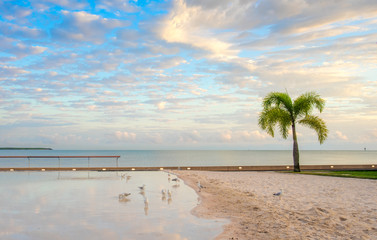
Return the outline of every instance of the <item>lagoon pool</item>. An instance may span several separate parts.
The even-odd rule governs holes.
[[[190,212],[198,203],[198,197],[194,191],[182,182],[171,181],[175,176],[162,171],[144,172],[89,172],[0,172],[0,239],[162,239],[166,240],[191,239],[212,239],[222,232],[222,227],[228,220],[213,220],[203,219],[193,216]],[[125,199],[119,199],[119,194],[127,192],[132,194]],[[164,189],[172,194],[163,195],[160,191]],[[141,192],[139,187],[145,184],[145,191]]]

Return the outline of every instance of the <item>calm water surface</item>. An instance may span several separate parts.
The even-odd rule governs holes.
[[[30,163],[30,167],[58,167],[59,165],[63,167],[113,167],[117,164],[121,167],[146,167],[150,166],[154,167],[167,166],[248,166],[275,165],[283,165],[292,164],[292,151],[208,151],[148,151],[130,150],[126,151],[118,150],[98,150],[94,151],[74,150],[31,150],[27,151],[17,150],[1,150],[0,155],[5,156],[31,156],[48,155],[52,156],[61,155],[80,155],[84,156],[91,155],[121,155],[118,163],[113,159],[90,159],[89,163],[87,159],[61,159],[60,162],[56,159],[33,159],[29,162],[27,158],[19,159],[0,159],[0,167],[28,167]],[[377,164],[377,151],[300,151],[300,161],[302,165],[323,165],[350,164]]]
[[[221,232],[226,220],[207,220],[198,218],[189,213],[198,203],[197,195],[192,189],[180,182],[179,184],[169,180],[166,172],[155,172],[0,172],[0,239],[156,239],[173,240],[184,239],[212,239]],[[118,195],[125,192],[131,193],[128,200],[120,201]],[[171,190],[171,197],[160,194],[162,189]],[[143,195],[137,186],[146,185]],[[121,176],[125,173],[131,177]],[[148,205],[144,202],[148,198]]]

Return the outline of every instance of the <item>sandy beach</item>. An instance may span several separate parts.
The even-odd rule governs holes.
[[[329,177],[271,172],[220,172],[198,171],[174,171],[187,184],[197,191],[200,199],[198,206],[192,210],[192,213],[200,217],[209,218],[225,218],[230,220],[229,224],[224,227],[224,231],[215,239],[349,239],[377,239],[377,181],[373,180]],[[281,188],[284,193],[276,197],[272,194],[280,191]],[[197,186],[198,180],[205,187],[200,190]]]

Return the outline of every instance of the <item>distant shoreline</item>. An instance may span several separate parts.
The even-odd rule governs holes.
[[[54,150],[51,148],[25,148],[9,147],[3,147],[5,148],[0,148],[0,150]]]

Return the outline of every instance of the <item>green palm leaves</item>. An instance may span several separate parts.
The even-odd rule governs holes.
[[[288,137],[290,127],[292,128],[292,132],[294,143],[294,160],[295,170],[300,171],[299,166],[297,137],[296,134],[296,123],[304,125],[316,131],[320,143],[322,144],[325,140],[327,138],[328,130],[323,120],[317,116],[312,115],[313,110],[316,109],[320,112],[322,112],[326,103],[319,95],[314,92],[310,92],[303,94],[292,102],[292,100],[288,93],[274,92],[270,92],[263,100],[263,110],[259,116],[259,126],[274,138],[274,130],[277,126],[284,140]]]
[[[306,115],[305,118],[302,119],[297,122],[308,127],[316,131],[316,132],[318,136],[318,140],[320,143],[321,144],[326,140],[328,132],[328,129],[327,129],[324,121],[317,116]]]

